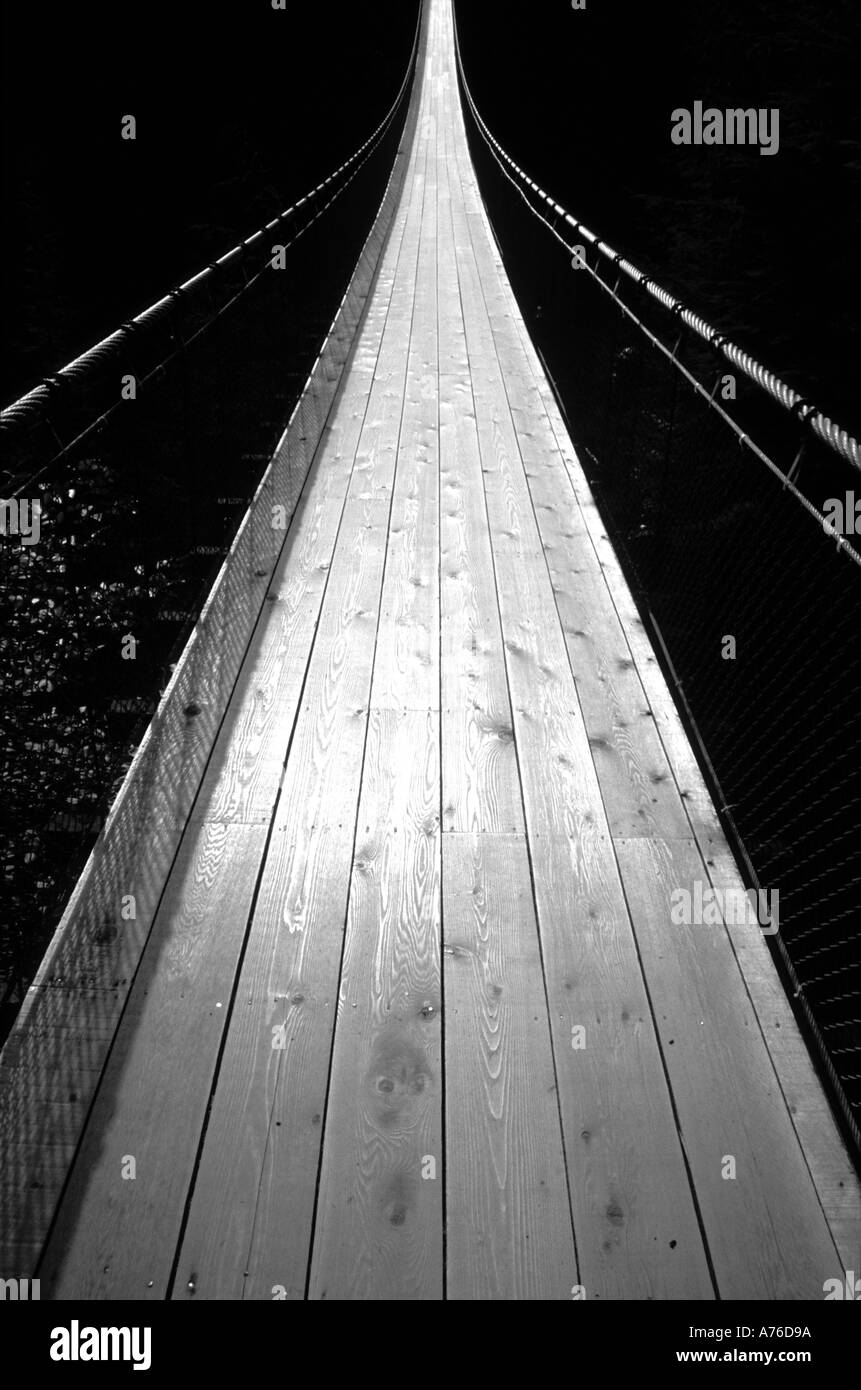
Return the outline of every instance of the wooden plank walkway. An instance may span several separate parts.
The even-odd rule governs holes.
[[[673,926],[669,898],[675,888],[741,886],[718,821],[506,278],[471,166],[456,82],[450,0],[426,4],[407,174],[348,362],[206,768],[78,1143],[63,1156],[69,1173],[42,1256],[38,1230],[17,1232],[21,1252],[32,1250],[45,1298],[174,1299],[814,1299],[859,1256],[860,1191],[758,927]]]

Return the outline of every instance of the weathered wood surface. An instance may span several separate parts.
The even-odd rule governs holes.
[[[116,799],[103,830],[64,913],[0,1057],[0,1268],[17,1267],[19,1250],[42,1247],[68,1170],[68,1152],[77,1146],[96,1085],[148,939],[160,900],[209,761],[206,793],[228,755],[223,738],[213,762],[210,757],[256,627],[278,557],[291,552],[294,536],[271,525],[276,503],[292,518],[347,366],[404,185],[421,84],[417,84],[384,198],[341,304],[297,406],[286,427]],[[234,816],[255,805],[256,783],[264,782],[262,821],[267,823],[266,798],[278,788],[265,755],[248,775],[250,792],[237,777],[229,778]],[[135,919],[120,918],[124,897],[135,897]],[[246,728],[253,720],[246,683],[243,717]],[[246,743],[239,742],[232,757],[248,758]],[[268,721],[278,743],[281,724]],[[39,1163],[39,1182],[33,1180],[33,1163]],[[58,1109],[55,1094],[58,1083],[63,1102]]]
[[[12,1257],[34,1269],[61,1182],[70,1175],[40,1266],[44,1297],[403,1299],[812,1299],[858,1257],[861,1202],[852,1170],[758,926],[672,924],[674,889],[741,884],[688,742],[505,275],[472,170],[456,86],[450,0],[429,0],[406,142],[385,223],[376,227],[350,307],[337,336],[349,370],[329,366],[302,405],[320,444],[287,493],[296,515],[279,556],[262,522],[295,466],[282,450],[202,622],[230,654],[226,669],[190,651],[118,809],[129,827],[106,843],[79,889],[0,1070],[6,1132],[20,1120],[1,1181]],[[115,900],[131,883],[144,906],[104,956],[72,922],[116,920]],[[205,713],[195,723],[177,716],[193,697]]]

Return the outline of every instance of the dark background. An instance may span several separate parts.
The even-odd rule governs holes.
[[[861,60],[861,8],[852,0],[796,5],[779,0],[732,0],[716,5],[697,0],[661,0],[647,4],[589,1],[586,11],[573,12],[566,0],[548,0],[503,8],[485,0],[461,0],[458,10],[464,61],[477,105],[499,141],[522,168],[579,219],[816,402],[848,425],[859,423],[859,210],[861,206],[861,126],[857,77]],[[761,156],[756,148],[721,146],[679,147],[670,142],[670,113],[676,106],[691,109],[696,98],[706,106],[780,108],[780,148],[774,156]]]
[[[43,508],[39,545],[0,544],[0,1039],[10,1024],[86,858],[334,317],[386,187],[406,103],[381,144],[325,212],[321,198],[211,280],[216,307],[241,290],[246,262],[251,285],[212,323],[207,287],[184,297],[154,330],[97,371],[44,412],[9,428],[0,457],[0,495],[38,496]],[[27,389],[299,199],[356,151],[388,112],[406,70],[415,31],[416,5],[379,4],[371,15],[307,6],[274,12],[267,4],[215,7],[147,5],[146,14],[97,5],[9,13],[7,42],[4,303],[8,360],[5,399]],[[127,369],[138,374],[139,399],[118,404],[115,380]],[[264,268],[274,242],[290,244],[284,271]],[[52,457],[105,407],[106,393],[112,405],[102,424]],[[136,142],[119,138],[123,114],[138,118]],[[121,636],[136,637],[135,660],[122,660]],[[316,209],[321,219],[293,240]]]
[[[5,91],[4,305],[10,360],[2,388],[4,405],[285,209],[350,156],[386,114],[400,82],[412,44],[416,13],[414,0],[378,0],[372,5],[289,3],[286,11],[273,11],[268,0],[229,0],[206,6],[187,0],[153,0],[131,8],[89,0],[69,6],[50,0],[43,7],[27,3],[7,9]],[[124,114],[137,116],[137,140],[119,138]]]
[[[857,94],[861,17],[857,0],[794,7],[776,0],[733,0],[723,4],[589,0],[585,12],[557,0],[517,5],[457,0],[465,69],[483,117],[515,161],[577,217],[858,436],[860,135]],[[857,697],[857,576],[774,478],[740,452],[731,433],[632,337],[500,177],[468,124],[477,170],[524,317],[559,387],[572,432],[635,593],[655,611],[761,882],[781,887],[790,942],[810,1000],[861,1115],[858,924]],[[6,40],[3,301],[9,359],[0,393],[7,403],[288,206],[353,153],[387,112],[406,65],[415,27],[416,0],[378,0],[371,6],[238,0],[125,8],[87,1],[10,8]],[[96,443],[66,455],[45,480],[48,543],[27,554],[32,571],[0,582],[0,669],[14,671],[0,714],[4,815],[12,828],[0,888],[0,997],[0,1031],[12,1018],[131,755],[323,339],[382,194],[393,151],[387,147],[290,255],[286,274],[262,281],[141,397],[139,413],[118,410]],[[675,147],[670,140],[670,112],[700,100],[715,107],[779,107],[780,151],[768,158],[753,147]],[[844,467],[822,446],[807,457],[802,477],[818,504],[843,486]],[[797,444],[775,406],[761,439],[787,467]],[[723,664],[717,656],[722,632],[739,635],[740,660]],[[139,659],[120,661],[118,633],[138,635]],[[137,140],[120,139],[122,115],[136,115]]]
[[[493,131],[519,164],[571,211],[850,427],[858,425],[858,209],[861,204],[861,139],[856,88],[861,48],[861,8],[852,0],[793,6],[782,0],[634,4],[629,0],[594,0],[575,13],[566,0],[533,0],[525,5],[460,0],[457,8],[465,59],[476,98]],[[11,360],[0,394],[6,402],[279,211],[351,152],[386,111],[412,39],[414,0],[375,0],[374,5],[289,3],[286,12],[272,10],[268,0],[230,0],[213,7],[158,1],[129,10],[88,0],[72,6],[49,3],[10,8],[6,49],[4,306]],[[672,146],[669,113],[700,98],[706,105],[780,107],[780,152],[767,158],[753,148]],[[138,141],[120,141],[120,117],[131,111],[138,119]]]

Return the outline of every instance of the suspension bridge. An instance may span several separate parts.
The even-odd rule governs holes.
[[[402,122],[385,194],[339,311],[25,999],[0,1061],[2,1276],[39,1277],[43,1299],[823,1299],[826,1282],[859,1268],[860,1186],[840,1123],[761,922],[731,916],[679,924],[678,896],[724,903],[747,888],[662,658],[642,617],[506,274],[478,184],[464,121],[555,233],[597,243],[497,147],[460,80],[451,0],[427,0],[399,100]],[[851,469],[855,442],[723,339],[718,348]],[[10,413],[34,413],[177,308],[173,295]],[[378,133],[296,213],[316,219],[371,153]],[[848,583],[857,577],[850,546],[819,534]],[[268,249],[287,215],[244,243],[237,260]],[[636,269],[606,248],[614,274],[637,278]]]

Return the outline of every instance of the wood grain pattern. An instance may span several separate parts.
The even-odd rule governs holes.
[[[861,1246],[861,1181],[849,1157],[763,935],[727,927],[747,992],[751,999],[821,1203],[845,1268],[856,1267]],[[602,573],[627,638],[648,705],[714,888],[738,890],[744,886],[668,687],[654,653],[572,445],[553,394],[521,322],[521,339],[531,359],[537,382]]]
[[[821,1299],[825,1280],[834,1275],[840,1261],[750,1002],[738,986],[738,970],[723,923],[674,927],[671,920],[671,894],[679,888],[693,894],[695,881],[705,879],[702,861],[693,841],[637,840],[616,843],[665,1057],[721,1295],[728,1299]],[[729,1176],[728,1158],[735,1162],[735,1176]]]
[[[440,527],[441,641],[441,689],[443,744],[443,826],[446,831],[524,832],[524,823],[491,546],[482,478],[482,465],[458,278],[452,212],[453,199],[460,196],[459,186],[452,187],[452,162],[448,156],[441,163],[438,227],[440,376],[439,380],[441,511]],[[447,104],[442,127],[446,155],[451,143],[451,103]]]
[[[719,822],[501,263],[469,158],[453,57],[451,0],[430,0],[424,12],[417,82],[385,199],[329,338],[78,890],[0,1064],[0,1204],[9,1274],[34,1270],[67,1173],[70,1177],[41,1266],[46,1297],[433,1300],[586,1299],[821,1298],[823,1280],[858,1264],[860,1193],[760,931],[741,927],[677,928],[669,918],[671,892],[694,882],[741,886]],[[138,920],[117,929],[117,902],[138,894]],[[277,502],[294,518],[285,536],[269,524]],[[137,1159],[136,1179],[122,1180],[123,1155]],[[725,1156],[736,1159],[737,1179],[722,1176]]]
[[[434,713],[373,711],[370,718],[333,1057],[309,1294],[313,1299],[437,1299],[442,1297],[442,1161],[439,933],[440,863],[438,716]]]
[[[712,1290],[661,1059],[649,1021],[648,1004],[597,779],[544,558],[479,279],[465,207],[455,210],[459,269],[475,395],[489,515],[554,1040],[581,1275],[588,1297],[712,1297]],[[586,1047],[574,1050],[572,1028],[585,1028]],[[623,1112],[614,1099],[619,1093],[627,1098]]]
[[[495,349],[503,373],[506,394],[536,521],[610,827],[613,834],[685,836],[690,827],[648,707],[631,653],[594,551],[528,359],[518,334],[511,330],[512,315],[486,240],[478,246],[477,261]]]
[[[420,112],[418,137],[425,155],[421,176],[422,207],[417,260],[415,264],[405,390],[398,447],[397,472],[388,532],[388,549],[375,661],[372,702],[375,708],[425,710],[439,707],[439,583],[438,572],[439,530],[438,357],[437,324],[437,161],[434,137],[434,113],[429,100]]]
[[[164,1299],[230,997],[239,945],[244,932],[265,838],[265,827],[208,823],[185,838],[110,1056],[40,1270],[46,1297],[62,1299]],[[123,1174],[128,1158],[136,1163],[133,1177]]]
[[[421,226],[410,337],[406,393],[394,487],[390,533],[371,696],[372,709],[364,768],[320,1179],[310,1294],[312,1298],[412,1299],[442,1297],[439,919],[440,909],[440,858],[438,508],[436,228],[437,166],[433,110],[429,101],[418,121],[426,152]]]
[[[410,195],[384,263],[383,278],[390,298],[330,576],[256,906],[250,938],[184,1238],[175,1297],[272,1297],[272,1288],[282,1287],[289,1299],[304,1295],[353,843],[398,440],[405,390],[406,358],[412,312],[411,298],[391,295],[397,273],[414,283],[423,190],[414,161],[408,174]],[[212,1222],[212,1209],[230,1213],[223,1226]],[[273,1048],[273,1029],[283,1029],[284,1048]]]
[[[67,1172],[58,1162],[36,1190],[29,1180],[27,1135],[45,1143],[57,1121],[45,1096],[47,1081],[60,1066],[76,1081],[82,1111],[64,1113],[64,1142],[74,1145],[97,1078],[84,1064],[75,1078],[75,1061],[97,1051],[102,1065],[144,946],[190,810],[264,597],[266,581],[279,552],[284,535],[271,527],[271,503],[280,502],[292,512],[318,443],[322,426],[346,365],[354,331],[373,284],[375,271],[399,203],[422,84],[421,65],[392,174],[351,280],[297,408],[290,419],[118,796],[102,833],[71,898],[4,1049],[5,1063],[0,1079],[0,1168],[17,1175],[14,1187],[0,1196],[0,1264],[5,1263],[5,1240],[12,1251],[41,1245],[48,1231]],[[115,930],[121,896],[134,891],[138,899],[137,932]],[[60,1056],[40,1020],[72,1028],[74,1037]],[[308,430],[306,403],[314,396],[317,430]],[[94,982],[105,987],[95,1008],[88,987]],[[196,704],[201,714],[190,721],[184,711]],[[84,966],[82,979],[69,979]]]
[[[785,992],[763,933],[732,923],[726,929],[782,1090],[785,1106],[795,1128],[844,1269],[857,1268],[861,1249],[861,1181],[848,1156]],[[744,886],[729,848],[713,847],[706,865],[709,883],[721,892],[742,890]]]
[[[578,661],[580,643],[589,643],[599,621],[604,642],[614,623],[605,598],[609,596],[629,653],[623,647],[614,661],[630,693],[618,708],[624,728],[639,716],[649,730],[653,723],[668,756],[664,758],[648,738],[649,782],[658,777],[662,805],[657,817],[639,797],[629,803],[628,817],[636,808],[638,819],[627,835],[649,833],[651,825],[661,824],[663,836],[685,833],[677,818],[681,806],[693,825],[717,887],[716,865],[724,865],[727,885],[742,886],[677,713],[581,471],[559,411],[504,274],[483,208],[476,200],[475,214],[488,231],[483,252],[498,274],[487,278],[498,312],[515,324],[558,448],[527,466],[527,472],[569,647],[607,809],[615,835],[625,826],[626,802],[618,796],[608,759],[616,754],[615,740],[601,727],[595,677],[601,680],[600,653],[592,664]],[[839,1135],[761,934],[737,940],[737,929],[730,927],[740,967],[771,1049],[784,1092],[806,1100],[788,1105],[845,1264],[861,1246],[861,1198],[858,1180]],[[558,458],[564,462],[582,521],[573,518],[566,546],[558,546]],[[528,433],[547,430],[530,388],[519,402]],[[510,396],[515,399],[522,377],[510,370],[513,359],[500,352]],[[560,555],[574,566],[575,582],[567,582]],[[553,489],[541,480],[552,464]],[[675,786],[668,786],[666,771],[671,769]],[[639,702],[637,684],[642,683],[644,698]],[[577,639],[578,651],[572,650],[571,636]],[[636,738],[643,745],[642,726]],[[513,409],[515,424],[522,417]]]
[[[446,1142],[448,1297],[457,1300],[523,1299],[568,1300],[578,1279],[551,1043],[526,843],[523,837],[449,834],[443,837],[444,967],[446,1079]]]
[[[391,278],[382,277],[358,336],[348,378],[325,427],[318,452],[266,594],[260,620],[233,694],[229,719],[223,724],[192,812],[192,819],[269,823],[280,786],[291,730],[294,724],[344,508],[391,294]]]

